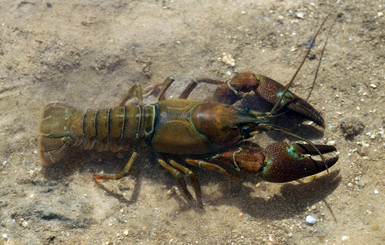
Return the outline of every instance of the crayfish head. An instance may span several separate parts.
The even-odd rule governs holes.
[[[202,103],[195,107],[192,113],[191,120],[195,128],[200,134],[205,135],[214,148],[221,148],[234,145],[241,140],[250,137],[250,133],[256,129],[256,123],[257,117],[249,112],[248,110],[244,110],[233,106],[217,103]]]

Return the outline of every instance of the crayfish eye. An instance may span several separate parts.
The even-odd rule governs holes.
[[[250,138],[250,136],[251,128],[249,126],[245,125],[244,125],[240,127],[240,132],[243,138]]]

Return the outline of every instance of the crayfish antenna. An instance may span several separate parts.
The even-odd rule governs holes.
[[[325,42],[321,51],[319,60],[316,71],[314,77],[313,82],[308,95],[306,99],[307,100],[309,100],[310,97],[315,85],[316,81],[318,77],[319,70],[322,60],[324,53],[325,50],[327,45],[330,34],[336,21],[339,16],[338,14],[333,22],[333,23],[329,29],[328,33],[327,33]]]
[[[311,43],[309,44],[309,48],[306,52],[304,57],[301,62],[300,66],[298,67],[296,71],[287,85],[286,85],[284,90],[280,96],[279,100],[275,103],[271,111],[271,114],[274,114],[279,108],[283,103],[285,98],[286,97],[289,90],[297,75],[301,69],[307,58],[315,42],[315,41],[319,34],[322,28],[331,14],[333,13],[334,7],[328,14],[323,21],[318,29],[316,33],[311,40]],[[322,122],[321,122],[320,126],[324,126]],[[326,44],[326,42],[323,49],[324,51]],[[318,74],[318,70],[317,68],[317,72]],[[312,83],[315,83],[315,79],[314,82]],[[322,53],[323,55],[323,50]],[[321,63],[321,58],[320,61]]]

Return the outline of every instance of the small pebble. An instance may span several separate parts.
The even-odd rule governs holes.
[[[226,64],[231,66],[235,66],[235,61],[231,54],[225,54],[224,52],[224,55],[221,60]]]
[[[345,235],[343,236],[342,236],[341,240],[344,241],[348,239],[349,237]]]
[[[312,205],[311,208],[311,210],[315,210],[317,208],[316,205]]]
[[[300,19],[304,19],[304,13],[300,12],[299,12],[296,14],[296,18]]]
[[[370,139],[374,140],[376,137],[376,135],[374,134],[370,136]]]
[[[23,227],[26,228],[28,226],[28,222],[27,221],[23,221],[19,224]]]
[[[374,191],[374,194],[379,194],[379,192],[376,188]]]
[[[316,224],[317,221],[313,216],[309,215],[307,216],[306,217],[305,222],[306,224],[311,226],[315,224]]]
[[[367,156],[369,152],[370,146],[369,144],[363,141],[359,141],[358,143],[357,141],[357,152],[362,156]]]

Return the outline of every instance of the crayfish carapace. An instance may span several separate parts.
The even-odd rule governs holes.
[[[324,121],[320,113],[307,102],[288,90],[293,79],[286,87],[268,77],[247,72],[238,74],[228,82],[209,79],[198,79],[189,84],[177,100],[163,100],[164,94],[174,80],[171,76],[164,82],[155,103],[148,105],[143,104],[141,88],[135,84],[130,90],[129,95],[136,93],[139,103],[126,105],[127,96],[118,107],[96,110],[86,110],[75,108],[59,102],[50,103],[44,109],[40,132],[39,151],[45,163],[49,164],[59,161],[70,147],[79,147],[113,152],[133,150],[132,156],[121,173],[114,175],[97,175],[98,179],[118,179],[128,174],[137,156],[135,147],[146,144],[154,149],[159,155],[158,163],[175,177],[188,199],[194,200],[186,186],[184,175],[190,179],[195,192],[198,205],[202,207],[202,197],[199,183],[194,173],[180,162],[176,162],[174,156],[185,157],[184,163],[190,165],[216,171],[223,174],[228,174],[228,165],[238,171],[246,171],[259,174],[263,179],[273,182],[287,182],[319,173],[333,166],[338,161],[338,156],[325,159],[323,154],[337,151],[334,146],[316,145],[279,127],[269,123],[269,119],[277,115],[277,111],[288,109],[297,112],[324,128]],[[271,130],[278,131],[305,140],[306,144],[280,142],[269,145],[264,152],[240,149],[241,142],[252,137],[258,132]],[[253,91],[275,106],[270,112],[259,112],[244,108],[239,108],[232,105],[239,98],[237,93]],[[198,101],[187,99],[197,84],[202,82],[218,85],[217,89],[210,101]],[[321,160],[312,159],[311,155],[320,155]]]

